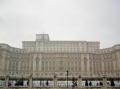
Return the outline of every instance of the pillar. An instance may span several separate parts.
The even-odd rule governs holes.
[[[57,77],[58,76],[54,75],[54,88],[57,88]]]
[[[106,88],[107,86],[107,78],[104,74],[103,79],[103,87]]]
[[[82,86],[82,77],[80,75],[78,78],[78,87],[81,88]]]
[[[5,89],[8,89],[9,78],[8,74],[5,78]]]
[[[32,87],[32,73],[29,78],[29,89],[33,88]]]

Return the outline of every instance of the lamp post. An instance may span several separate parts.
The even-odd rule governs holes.
[[[67,73],[67,89],[68,87],[68,70],[66,71]]]

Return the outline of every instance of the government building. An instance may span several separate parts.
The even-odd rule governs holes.
[[[96,78],[98,79],[102,77],[114,78],[116,79],[120,77],[120,45],[115,45],[109,48],[100,49],[100,42],[98,41],[56,41],[50,40],[49,35],[47,34],[36,34],[36,40],[34,41],[23,41],[22,44],[22,48],[17,48],[9,46],[11,45],[5,44],[0,43],[0,76],[8,76],[12,78],[27,77],[32,76],[32,78],[37,79],[47,79],[52,80],[50,79],[56,76],[57,76],[57,78],[65,80],[67,75],[68,79],[69,79],[73,77],[75,78],[79,77],[86,78]]]

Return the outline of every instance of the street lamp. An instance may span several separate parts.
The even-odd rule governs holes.
[[[67,89],[68,87],[68,70],[66,71],[67,73]]]

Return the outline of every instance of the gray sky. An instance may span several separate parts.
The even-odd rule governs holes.
[[[50,35],[50,39],[53,40],[79,40],[96,41],[100,41],[101,43],[101,47],[108,47],[112,46],[116,44],[120,44],[120,0],[0,0],[0,43],[7,43],[12,46],[17,47],[21,47],[22,43],[21,42],[25,40],[35,40],[35,34],[46,33]]]

